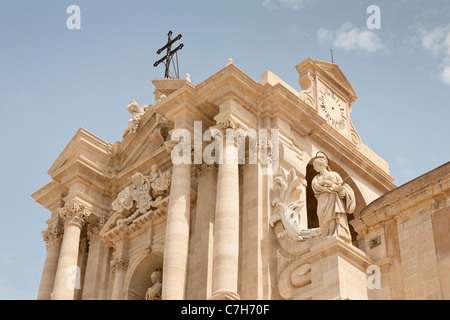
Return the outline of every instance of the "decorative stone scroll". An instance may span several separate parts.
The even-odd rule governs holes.
[[[134,134],[137,130],[141,119],[144,114],[148,109],[150,105],[144,105],[140,107],[138,103],[133,99],[132,103],[127,106],[126,108],[127,110],[132,116],[128,122],[127,128],[124,131],[122,135],[123,139],[127,134]]]
[[[311,74],[311,72],[307,72],[301,76],[299,80],[300,86],[302,87],[302,91],[300,93],[300,98],[306,103],[312,107],[316,106],[315,105],[315,94],[314,96],[315,88],[315,79],[314,75]]]
[[[274,197],[272,201],[276,213],[272,215],[269,222],[271,227],[274,227],[276,222],[281,220],[283,226],[283,230],[277,234],[277,240],[287,236],[294,241],[302,241],[319,234],[319,229],[303,229],[301,226],[301,217],[300,210],[304,207],[305,203],[301,198],[302,191],[301,186],[305,181],[296,175],[295,169],[292,168],[288,171],[281,167],[279,172],[274,179],[274,189],[278,190],[279,196]]]
[[[135,219],[138,215],[143,214],[150,210],[151,207],[155,207],[155,203],[167,196],[170,188],[171,178],[171,172],[169,171],[163,173],[157,169],[157,165],[153,165],[149,176],[145,176],[139,172],[131,176],[132,184],[121,191],[113,202],[112,207],[114,211],[121,213],[125,211],[130,211],[131,215],[123,219],[117,219],[117,225],[130,222]]]

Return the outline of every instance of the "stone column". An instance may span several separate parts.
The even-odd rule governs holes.
[[[123,288],[127,267],[128,269],[128,259],[124,258],[120,257],[122,258],[117,258],[111,261],[111,266],[112,272],[114,275],[114,281],[112,295],[112,300],[123,300]]]
[[[195,219],[195,232],[191,241],[194,241],[193,248],[194,255],[193,259],[193,263],[196,267],[192,276],[196,279],[193,295],[193,300],[203,300],[211,298],[213,261],[213,255],[214,221],[216,202],[217,178],[217,165],[214,163],[210,165],[204,163],[200,165],[196,165],[195,176],[198,182],[197,203],[197,209]]]
[[[103,218],[96,224],[88,226],[87,234],[89,239],[89,249],[86,267],[86,273],[84,277],[82,299],[85,300],[99,300],[104,289],[107,273],[109,260],[108,257],[108,248],[105,242],[101,241],[100,231],[107,219]]]
[[[231,120],[227,122],[219,123],[217,127],[226,138],[223,148],[223,163],[219,164],[217,190],[215,221],[214,233],[212,294],[211,299],[241,299],[237,293],[238,283],[239,241],[239,177],[237,137],[229,135],[236,126]]]
[[[44,240],[47,245],[47,253],[42,274],[38,295],[37,300],[50,300],[54,285],[61,245],[61,241],[63,234],[63,228],[56,225],[52,225],[46,230],[42,232]]]
[[[90,215],[92,213],[85,206],[75,201],[70,201],[60,211],[60,217],[64,222],[64,234],[60,252],[57,270],[55,278],[54,290],[51,296],[52,300],[73,300],[79,269],[78,264],[77,266],[78,259],[80,236],[81,230],[84,223],[84,218]]]
[[[190,207],[191,171],[191,164],[174,164],[173,167],[169,205],[166,223],[166,227],[163,269],[164,278],[163,282],[162,295],[162,300],[181,300],[185,298],[186,276],[189,240]]]

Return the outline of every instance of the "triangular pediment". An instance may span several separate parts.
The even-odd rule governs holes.
[[[97,160],[99,154],[103,154],[106,159],[107,155],[107,152],[109,144],[83,128],[80,128],[64,149],[47,173],[53,178],[62,170],[75,162],[81,160],[88,164],[92,158],[91,154],[95,153]],[[92,160],[92,165],[96,166]]]
[[[147,159],[151,156],[155,156],[154,152],[164,146],[164,142],[171,138],[169,133],[173,128],[173,123],[151,109],[149,109],[141,120],[137,132],[133,134],[127,134],[121,144],[120,148],[122,167],[125,168],[130,167],[139,162]]]
[[[308,71],[312,71],[316,74],[340,87],[348,96],[351,102],[355,101],[357,99],[356,92],[340,68],[337,64],[325,61],[315,60],[308,58],[296,66],[297,71],[301,74]]]

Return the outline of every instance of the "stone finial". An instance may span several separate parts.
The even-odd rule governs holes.
[[[191,82],[190,75],[191,74],[186,74],[185,79],[187,82]]]
[[[227,66],[233,64],[233,60],[234,59],[230,58],[228,60]]]

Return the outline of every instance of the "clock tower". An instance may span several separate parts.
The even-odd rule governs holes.
[[[296,66],[296,68],[300,75],[299,82],[303,90],[301,92],[301,98],[321,116],[331,128],[353,142],[359,149],[361,144],[361,140],[351,121],[350,115],[352,110],[351,105],[357,98],[355,91],[337,64],[327,62],[308,58]]]

